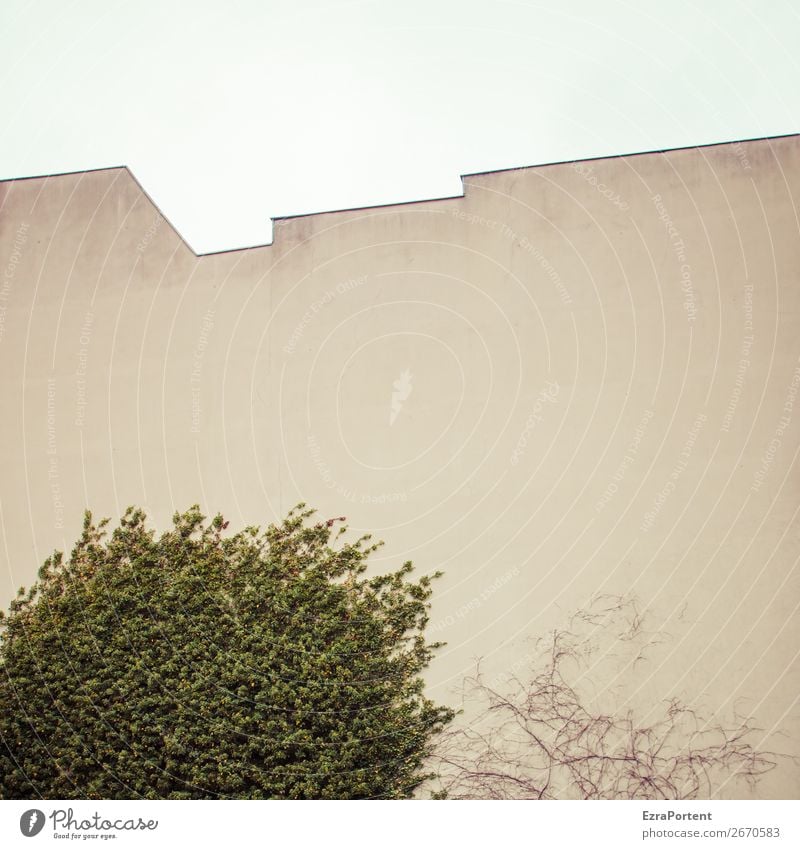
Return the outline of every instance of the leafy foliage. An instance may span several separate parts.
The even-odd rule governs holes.
[[[312,524],[312,511],[299,504],[281,524],[224,537],[221,515],[207,523],[196,506],[174,517],[172,529],[157,539],[140,509],[130,508],[111,535],[86,512],[82,535],[67,560],[58,552],[46,561],[32,590],[20,593],[3,622],[0,650],[0,794],[5,798],[329,798],[407,798],[426,777],[424,763],[436,734],[451,720],[453,712],[424,698],[421,674],[439,643],[427,644],[422,633],[427,621],[432,576],[410,581],[411,562],[389,575],[366,577],[368,556],[378,547],[367,535],[349,544],[340,539],[346,528],[333,519]]]

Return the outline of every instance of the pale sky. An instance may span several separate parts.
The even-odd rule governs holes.
[[[3,120],[0,124],[0,179],[126,164],[197,253],[270,242],[272,216],[459,194],[461,173],[790,133],[800,130],[800,4],[795,0],[669,0],[352,0],[241,0],[178,2],[143,0],[1,0],[0,13]]]

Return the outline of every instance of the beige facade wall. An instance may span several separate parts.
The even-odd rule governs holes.
[[[143,505],[162,528],[173,512],[198,501],[208,513],[223,512],[235,527],[274,520],[301,499],[387,541],[375,565],[389,568],[411,558],[422,571],[444,568],[432,614],[432,635],[448,641],[430,672],[432,695],[450,703],[477,656],[495,673],[519,667],[535,638],[599,593],[634,595],[670,637],[627,677],[622,699],[642,707],[678,695],[721,715],[752,713],[765,731],[765,745],[797,753],[800,736],[798,621],[800,391],[800,140],[798,136],[465,176],[463,197],[276,220],[273,245],[196,257],[125,168],[0,183],[0,446],[0,593],[5,607],[18,586],[30,584],[47,553],[75,542],[85,508],[116,518],[130,504]],[[766,797],[797,797],[798,771],[783,764],[757,790]],[[621,685],[620,680],[592,682],[596,691]]]

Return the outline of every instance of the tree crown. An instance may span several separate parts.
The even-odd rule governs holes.
[[[321,798],[408,797],[425,778],[424,764],[434,738],[454,714],[424,697],[421,673],[439,645],[424,639],[434,575],[411,579],[411,562],[388,574],[367,576],[369,555],[380,546],[366,535],[347,543],[343,517],[313,522],[313,511],[300,504],[281,523],[222,536],[227,524],[219,514],[208,523],[197,506],[173,516],[173,527],[158,538],[140,509],[129,508],[109,536],[107,519],[95,524],[87,511],[82,533],[68,559],[58,552],[46,560],[28,594],[22,589],[2,624],[0,695],[0,788],[4,797],[201,798]]]

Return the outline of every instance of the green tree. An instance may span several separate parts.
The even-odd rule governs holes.
[[[221,515],[207,523],[196,506],[173,518],[173,528],[158,539],[140,509],[130,508],[111,535],[86,512],[83,533],[67,560],[58,551],[45,562],[30,593],[21,590],[3,621],[0,648],[0,795],[5,798],[401,798],[410,796],[427,776],[424,765],[435,737],[454,714],[424,697],[421,673],[440,644],[424,641],[433,576],[410,580],[411,562],[389,575],[366,577],[368,556],[378,547],[367,535],[351,543],[342,539],[343,519],[313,523],[311,511],[301,504],[279,526],[251,527],[226,538]]]

